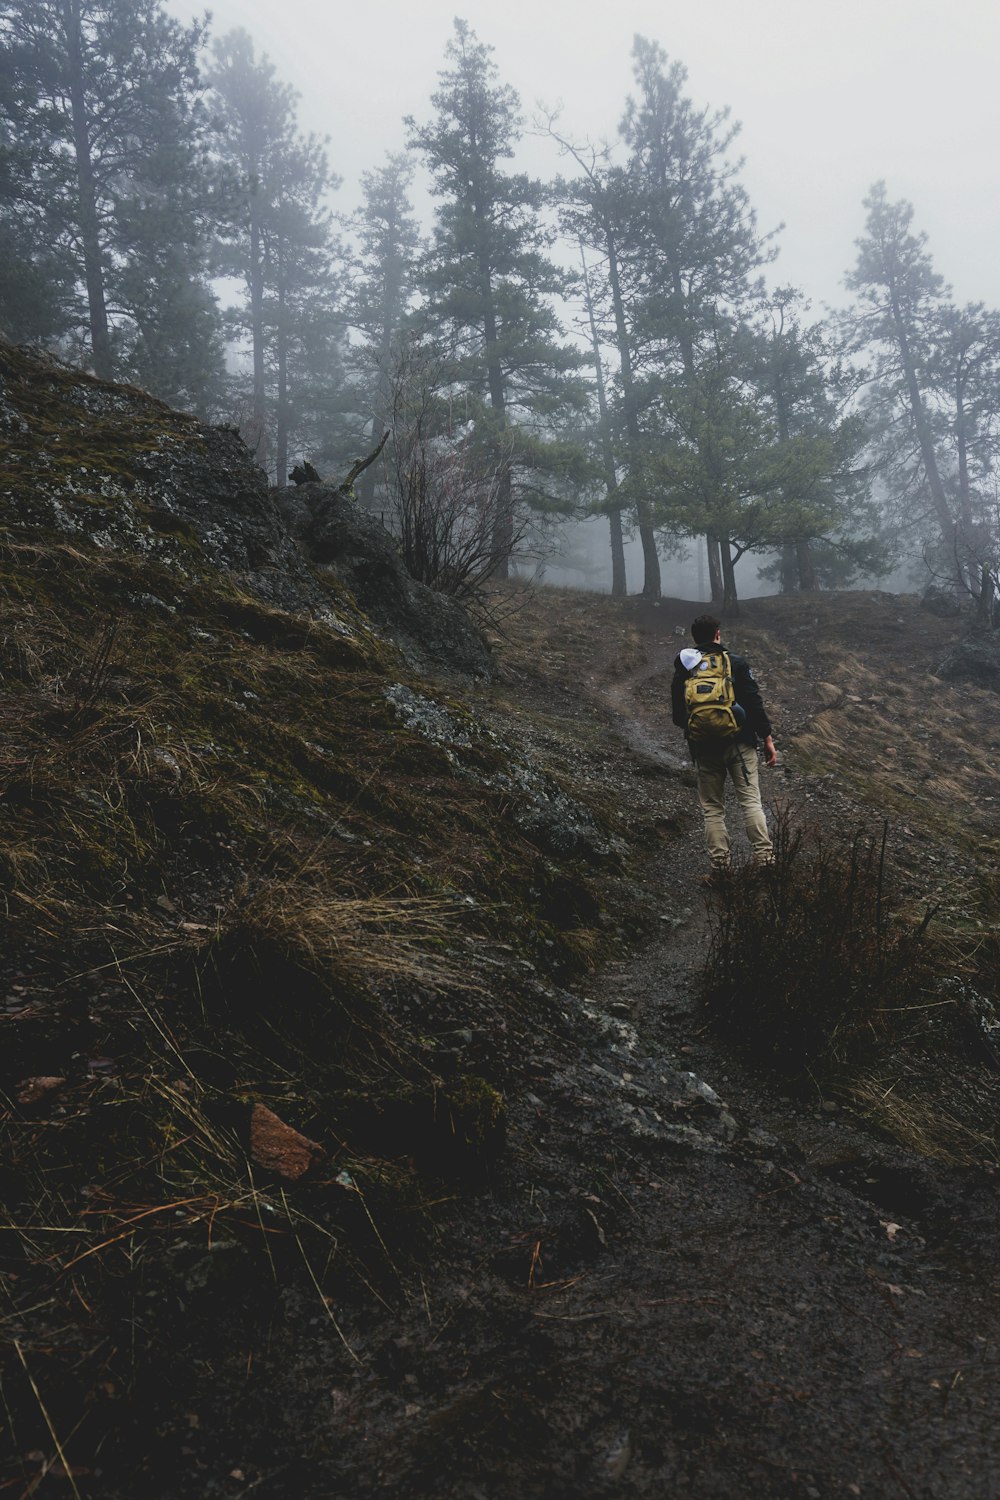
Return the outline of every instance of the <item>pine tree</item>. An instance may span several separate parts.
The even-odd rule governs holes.
[[[560,203],[563,232],[598,256],[597,265],[584,272],[586,307],[596,370],[603,466],[609,499],[612,493],[617,503],[609,508],[612,530],[613,591],[625,592],[621,523],[622,507],[634,508],[644,561],[643,596],[658,599],[661,593],[659,555],[648,492],[646,442],[641,426],[634,369],[635,353],[628,306],[624,292],[626,268],[621,247],[629,243],[632,202],[625,173],[611,164],[609,151],[575,145],[558,133],[550,121],[550,134],[581,171],[574,181],[557,183],[554,193]],[[614,410],[604,388],[601,347],[612,349],[617,360],[618,407]]]
[[[756,326],[742,330],[747,374],[760,393],[771,416],[775,440],[767,454],[759,525],[768,546],[780,551],[783,592],[816,589],[823,580],[835,580],[843,586],[859,572],[878,573],[884,565],[877,514],[870,496],[871,472],[862,455],[868,441],[867,424],[856,408],[856,396],[864,373],[845,361],[828,325],[803,321],[807,306],[794,288],[781,288],[764,301]]]
[[[872,362],[870,407],[878,428],[878,443],[889,500],[903,526],[931,545],[939,569],[958,589],[974,594],[985,612],[991,605],[998,544],[993,513],[997,474],[997,415],[1000,410],[1000,318],[980,306],[955,307],[927,249],[927,236],[912,232],[913,206],[904,200],[890,203],[884,183],[877,183],[866,198],[866,232],[858,242],[858,260],[846,283],[859,301],[847,320],[854,347],[865,350]]]
[[[950,303],[942,307],[933,330],[933,339],[925,374],[933,395],[940,466],[955,525],[955,539],[951,561],[966,588],[976,599],[983,618],[989,613],[1000,574],[1000,530],[997,513],[1000,472],[1000,315],[978,303],[959,307]]]
[[[556,440],[561,421],[586,409],[586,387],[576,375],[582,357],[562,341],[551,299],[564,293],[568,279],[548,258],[552,236],[541,220],[545,196],[541,184],[523,174],[503,170],[520,140],[519,97],[499,81],[490,50],[463,21],[456,20],[438,90],[432,98],[437,117],[422,127],[409,120],[410,144],[425,157],[439,202],[430,250],[423,269],[424,318],[449,354],[453,385],[465,393],[476,432],[494,456],[500,494],[497,555],[509,556],[515,533],[514,507],[520,500],[543,507],[568,503],[559,492],[568,472],[584,467],[579,445]]]
[[[734,456],[731,443],[758,441],[754,408],[742,401],[739,379],[724,364],[747,300],[756,292],[755,272],[771,257],[729,151],[739,128],[729,122],[728,111],[697,110],[685,94],[686,70],[650,41],[637,36],[633,50],[636,94],[629,100],[620,132],[630,152],[626,175],[631,205],[628,242],[621,248],[627,271],[635,399],[646,411],[662,455],[659,466],[663,484],[654,498],[661,527],[692,533],[694,496],[702,495],[713,600],[735,604],[729,539],[733,532],[733,507],[746,482],[733,483],[736,472],[750,463],[750,453]],[[686,474],[682,489],[674,495],[666,482]]]
[[[869,349],[875,359],[875,381],[881,403],[903,417],[915,443],[925,483],[942,538],[947,545],[953,538],[954,520],[939,467],[932,415],[928,406],[927,369],[931,356],[923,331],[938,319],[944,302],[944,285],[926,248],[926,235],[911,234],[913,206],[904,201],[890,203],[884,182],[876,183],[864,201],[867,212],[865,235],[859,240],[856,266],[845,279],[846,286],[860,295],[853,318],[855,345]]]
[[[16,148],[31,153],[31,173],[14,173],[14,203],[37,230],[41,248],[33,262],[73,268],[73,306],[64,306],[60,332],[77,332],[96,373],[107,378],[141,369],[156,392],[174,398],[199,385],[189,374],[192,362],[219,369],[218,329],[204,279],[206,194],[197,59],[204,26],[182,27],[153,0],[0,0],[0,43],[7,54],[6,86],[0,95],[3,131]],[[200,295],[180,295],[180,285],[201,282]],[[169,225],[170,255],[157,249]]]
[[[352,350],[359,413],[370,434],[371,449],[377,448],[389,423],[394,369],[400,357],[400,338],[413,295],[417,262],[421,244],[419,231],[408,195],[413,175],[413,164],[405,154],[390,156],[382,168],[362,174],[363,204],[350,222],[357,241],[348,311],[350,323],[359,336]],[[370,505],[377,474],[373,464],[361,475],[360,496],[363,503]]]
[[[222,123],[219,148],[225,167],[239,183],[237,207],[220,240],[216,270],[244,281],[246,300],[228,311],[229,329],[248,341],[252,360],[251,411],[245,434],[263,464],[272,463],[279,483],[285,482],[292,443],[311,443],[315,455],[330,439],[339,417],[345,323],[339,304],[338,248],[325,195],[339,183],[330,170],[322,141],[298,132],[295,114],[296,91],[277,80],[274,67],[266,57],[257,60],[249,34],[239,29],[213,44],[214,64],[208,78]]]

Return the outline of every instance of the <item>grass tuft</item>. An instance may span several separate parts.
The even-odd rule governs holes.
[[[792,1078],[810,1077],[818,1083],[829,1083],[870,1053],[890,1034],[899,1034],[930,978],[930,960],[925,937],[933,914],[929,910],[921,921],[907,920],[897,912],[886,865],[886,825],[875,835],[860,829],[846,840],[826,839],[778,817],[775,827],[775,858],[771,868],[736,870],[710,916],[710,944],[703,975],[703,993],[710,1011],[755,1062]]]

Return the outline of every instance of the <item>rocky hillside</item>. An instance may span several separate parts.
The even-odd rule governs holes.
[[[745,1044],[762,1026],[711,1020],[699,979],[724,910],[695,883],[704,865],[689,773],[666,710],[670,663],[693,606],[645,606],[549,591],[505,595],[506,631],[488,646],[465,619],[404,576],[389,544],[334,486],[271,495],[236,437],[173,413],[147,398],[0,346],[1,876],[4,903],[2,1092],[5,1480],[19,1493],[97,1497],[322,1496],[984,1495],[1000,1488],[1000,1452],[988,1417],[1000,1324],[995,1284],[997,1058],[989,1032],[996,954],[996,696],[932,676],[955,640],[955,624],[879,593],[751,602],[729,634],[755,660],[776,719],[783,766],[768,785],[773,818],[836,840],[887,821],[896,931],[908,932],[934,906],[933,953],[898,1014],[869,1013],[870,1045],[821,1078],[809,1062],[780,1076]]]

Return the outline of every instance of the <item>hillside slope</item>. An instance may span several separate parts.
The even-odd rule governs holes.
[[[705,860],[690,774],[667,711],[670,664],[695,606],[521,591],[494,650],[495,676],[419,675],[335,573],[306,564],[246,456],[223,435],[228,506],[205,494],[216,439],[144,398],[8,354],[0,392],[2,671],[3,1102],[4,1472],[15,1493],[117,1497],[599,1496],[982,1496],[1000,1491],[1000,1446],[991,1417],[1000,1326],[996,1273],[997,1061],[953,990],[913,993],[913,1025],[887,1027],[863,1065],[818,1089],[807,1071],[778,1080],[746,1053],[748,1027],[708,1025],[698,978],[721,908],[695,884]],[[905,924],[935,904],[937,969],[986,994],[996,967],[996,699],[931,677],[955,630],[906,599],[863,594],[751,602],[729,634],[754,660],[777,723],[783,766],[766,784],[772,813],[835,837],[884,821]],[[131,468],[135,434],[170,427],[169,470],[187,475],[185,496]],[[117,488],[92,529],[95,452]],[[267,538],[267,556],[244,546],[246,527]],[[54,480],[51,452],[73,451]]]

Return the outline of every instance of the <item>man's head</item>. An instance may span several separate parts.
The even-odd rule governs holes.
[[[711,615],[705,614],[695,619],[690,627],[693,640],[699,646],[707,646],[715,643],[720,639],[721,625],[719,620]]]

